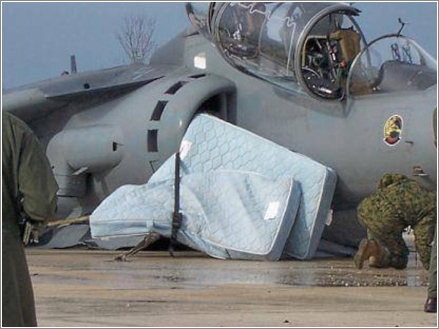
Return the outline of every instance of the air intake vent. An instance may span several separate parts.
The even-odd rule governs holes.
[[[196,74],[198,75],[193,75],[189,77],[195,79],[201,78],[206,76],[206,74]]]
[[[148,152],[158,152],[158,144],[157,140],[158,130],[148,130],[148,142],[147,140],[148,146]]]
[[[155,107],[152,115],[150,120],[153,121],[160,121],[164,108],[165,108],[168,101],[159,101]]]
[[[180,81],[178,82],[169,88],[166,92],[166,94],[172,94],[172,95],[174,94],[182,87],[187,83],[185,82]]]

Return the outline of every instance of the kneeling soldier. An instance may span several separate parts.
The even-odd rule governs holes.
[[[357,253],[354,258],[356,267],[361,269],[365,260],[369,260],[369,266],[381,268],[393,267],[397,269],[403,269],[407,267],[409,251],[402,236],[404,229],[409,226],[413,228],[415,236],[415,244],[424,268],[428,271],[431,251],[431,244],[434,236],[436,224],[436,194],[422,187],[416,182],[403,175],[386,173],[380,179],[377,192],[363,200],[358,207],[358,219],[367,229],[367,239],[362,239]]]

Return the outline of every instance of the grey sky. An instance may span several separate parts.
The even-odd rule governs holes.
[[[2,2],[2,88],[9,88],[57,76],[64,70],[69,70],[70,62],[70,55],[75,54],[79,71],[100,69],[120,65],[126,62],[124,55],[116,39],[115,35],[122,24],[124,17],[133,13],[144,12],[150,16],[156,18],[157,24],[156,40],[158,44],[163,44],[180,32],[189,24],[184,9],[184,2]],[[400,26],[397,21],[399,17],[410,24],[405,27],[403,34],[412,37],[434,57],[437,58],[437,1],[432,2],[356,2],[355,6],[363,11],[358,21],[369,41],[384,34],[397,32]]]

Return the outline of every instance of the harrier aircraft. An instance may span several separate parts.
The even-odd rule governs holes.
[[[387,171],[402,173],[431,189],[436,189],[437,175],[436,149],[434,143],[434,113],[437,107],[437,62],[413,40],[403,35],[401,30],[372,41],[367,40],[355,18],[361,13],[353,6],[341,3],[317,2],[276,2],[258,3],[194,2],[186,4],[187,14],[193,26],[156,51],[149,65],[135,64],[96,71],[71,74],[9,90],[3,92],[3,110],[13,113],[29,124],[46,147],[59,187],[58,218],[66,218],[89,214],[111,193],[124,184],[144,184],[178,148],[183,135],[195,114],[208,113],[330,167],[337,173],[337,184],[332,204],[336,220],[327,238],[336,237],[339,242],[347,241],[361,230],[355,221],[355,208],[364,197],[373,192],[380,176]]]

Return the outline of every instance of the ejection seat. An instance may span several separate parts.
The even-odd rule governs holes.
[[[349,69],[354,59],[361,51],[361,35],[352,28],[339,28],[328,35],[312,35],[308,36],[302,51],[302,72],[305,78],[305,81],[310,89],[317,95],[321,97],[330,99],[343,98],[346,88],[346,80]]]

